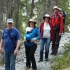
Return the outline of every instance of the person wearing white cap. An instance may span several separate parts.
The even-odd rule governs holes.
[[[1,41],[0,46],[0,52],[2,52],[2,45],[4,42],[4,60],[5,66],[5,70],[15,70],[15,65],[16,55],[17,55],[20,44],[20,38],[19,31],[15,28],[13,26],[13,22],[14,24],[13,19],[9,18],[8,20],[7,18],[7,28],[5,28],[3,32]]]
[[[58,6],[54,6],[53,9],[54,11],[55,9],[59,10]]]
[[[59,44],[63,30],[64,26],[63,25],[63,18],[61,14],[60,15],[58,6],[54,6],[53,9],[53,14],[51,15],[50,22],[53,26],[54,30],[54,41],[52,43],[52,51],[51,55],[56,55],[58,52]]]
[[[58,7],[59,11],[63,11],[61,10],[63,9],[59,8]]]
[[[63,12],[61,8],[59,8],[59,12],[62,16],[63,18],[64,29],[62,34],[64,34],[65,26],[66,14],[64,10]]]
[[[59,15],[60,13],[63,17],[62,9],[61,8],[57,8],[59,9]]]
[[[25,47],[26,59],[26,69],[25,67],[26,70],[30,68],[31,66],[31,62],[32,64],[32,70],[37,70],[37,67],[34,55],[35,52],[37,47],[37,42],[40,38],[40,33],[39,29],[34,25],[36,25],[36,21],[32,19],[30,19],[28,23],[28,27],[26,28],[26,32],[24,36],[24,43]]]
[[[49,49],[51,40],[53,40],[54,39],[53,34],[53,29],[51,23],[49,22],[50,20],[50,16],[51,15],[48,14],[44,15],[43,19],[45,20],[41,23],[40,28],[40,57],[38,62],[44,61],[43,60],[43,56],[44,46],[45,48],[45,61],[48,61]]]

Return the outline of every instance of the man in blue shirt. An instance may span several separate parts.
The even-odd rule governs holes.
[[[0,46],[0,52],[2,52],[2,45],[4,42],[4,58],[5,66],[5,70],[15,70],[15,65],[16,55],[17,55],[20,44],[20,38],[19,31],[15,28],[13,26],[13,19],[7,19],[7,28],[5,28],[3,32],[1,41]]]

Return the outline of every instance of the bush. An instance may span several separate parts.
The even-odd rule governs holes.
[[[66,44],[65,45],[65,53],[60,57],[57,56],[57,57],[53,59],[55,60],[57,58],[57,61],[52,65],[52,69],[55,70],[62,70],[66,68],[70,67],[70,57],[69,53],[70,47],[70,43]]]

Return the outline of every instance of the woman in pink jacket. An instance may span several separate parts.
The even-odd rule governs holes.
[[[51,40],[54,40],[54,33],[53,35],[54,31],[53,33],[53,28],[50,22],[48,21],[50,21],[50,17],[49,14],[47,14],[43,17],[44,21],[44,22],[41,23],[40,28],[40,55],[39,62],[43,61],[43,55],[44,45],[45,47],[45,61],[48,61],[48,57],[50,44]]]

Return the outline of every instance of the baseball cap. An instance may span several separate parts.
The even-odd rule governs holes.
[[[9,19],[7,19],[7,23],[13,23],[13,19],[11,18]]]

